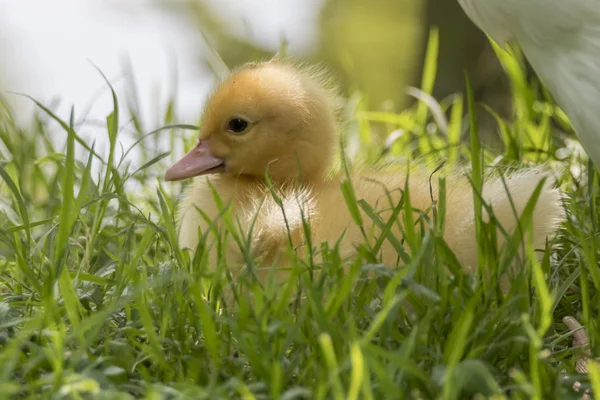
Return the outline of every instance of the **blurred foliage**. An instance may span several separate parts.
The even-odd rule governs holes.
[[[438,59],[438,70],[437,79],[433,95],[437,98],[442,98],[464,89],[464,72],[467,71],[479,97],[486,97],[483,92],[494,87],[496,93],[502,93],[503,97],[507,97],[508,81],[486,36],[470,20],[456,1],[440,0],[428,0],[427,5],[423,10],[423,27],[428,29],[435,25],[439,28],[440,44]],[[421,51],[417,58],[418,65],[416,69],[418,76],[423,69],[424,53],[427,38],[423,37],[422,43],[418,45]]]
[[[420,87],[424,69],[425,51],[431,27],[439,28],[439,53],[437,65],[437,78],[432,95],[440,100],[458,93],[464,93],[465,71],[469,74],[475,93],[475,99],[490,106],[503,118],[509,117],[511,112],[511,98],[508,80],[487,38],[467,17],[456,1],[440,0],[324,0],[319,12],[317,41],[312,52],[303,56],[310,61],[322,62],[332,69],[339,78],[347,94],[360,93],[361,106],[371,110],[400,111],[417,100],[407,95],[405,89],[407,85]],[[229,67],[251,60],[269,57],[274,51],[235,34],[228,28],[231,22],[219,16],[217,11],[205,0],[189,0],[181,4],[182,9],[196,20],[199,29]],[[481,113],[480,130],[485,141],[491,145],[499,143],[496,121],[492,115]],[[376,132],[380,130],[378,126],[373,126]]]
[[[418,2],[410,0],[327,0],[322,10],[320,21],[320,37],[315,56],[340,71],[346,85],[357,85],[348,89],[359,89],[370,108],[381,109],[384,102],[391,100],[396,109],[404,104],[405,98],[403,87],[407,85],[414,68],[414,60],[417,54],[416,46],[422,34],[418,16],[420,7]]]
[[[410,0],[378,0],[374,1],[362,0],[325,0],[319,14],[319,27],[318,40],[312,53],[304,56],[310,60],[323,62],[334,70],[340,77],[347,91],[360,90],[370,104],[378,108],[387,100],[392,100],[394,104],[401,105],[405,100],[405,96],[401,88],[405,86],[413,73],[415,56],[418,52],[414,45],[420,40],[421,32],[418,19],[420,6],[417,2]],[[199,28],[207,37],[228,66],[237,65],[252,59],[263,58],[273,55],[273,49],[268,49],[234,34],[228,28],[229,21],[223,20],[213,8],[204,0],[188,0],[185,4],[186,11],[190,11],[198,23]]]

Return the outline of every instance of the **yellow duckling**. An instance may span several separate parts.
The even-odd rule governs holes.
[[[329,89],[326,75],[314,68],[308,68],[277,60],[266,62],[248,64],[230,74],[215,90],[206,105],[198,144],[180,160],[167,170],[165,178],[171,181],[200,176],[188,187],[181,206],[179,239],[181,247],[193,250],[215,220],[219,230],[223,225],[222,211],[213,194],[213,189],[225,204],[229,204],[231,219],[244,238],[251,236],[250,255],[259,259],[262,266],[276,265],[281,268],[287,265],[286,257],[281,257],[291,243],[296,252],[304,252],[306,241],[303,219],[310,224],[310,241],[317,250],[325,240],[333,247],[343,234],[339,247],[342,257],[353,256],[357,245],[365,241],[362,230],[353,221],[339,186],[346,175],[330,173],[335,149],[337,122],[333,91]],[[477,268],[477,248],[472,188],[467,179],[458,173],[447,177],[445,240],[464,267],[473,270]],[[513,232],[517,225],[514,208],[520,216],[537,184],[546,176],[539,168],[515,174],[505,180],[512,198],[513,205],[500,178],[485,181],[483,196],[493,209],[498,220],[506,231]],[[406,180],[406,170],[387,172],[380,170],[353,172],[351,176],[357,199],[366,201],[378,212],[382,221],[387,222],[401,199]],[[564,217],[560,192],[547,181],[538,200],[533,219],[533,243],[536,248],[543,247],[547,236],[552,235]],[[413,209],[428,210],[432,204],[429,173],[414,171],[409,176],[409,192]],[[245,263],[244,253],[234,240],[228,240],[226,256],[228,269]],[[381,247],[380,256],[383,263],[391,267],[399,264],[399,254],[387,239]],[[381,232],[363,212],[364,231],[377,237]],[[271,180],[281,188],[277,191],[281,206],[274,199],[265,176],[267,172]],[[402,238],[402,213],[391,231],[398,239]],[[214,267],[216,245],[209,252]],[[415,221],[422,215],[416,211],[412,216]],[[434,183],[434,197],[438,193]]]

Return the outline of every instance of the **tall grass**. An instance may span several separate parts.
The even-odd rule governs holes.
[[[434,34],[427,70],[418,105],[398,115],[349,109],[361,138],[371,138],[370,123],[384,121],[391,131],[404,130],[390,145],[386,155],[447,159],[448,164],[469,162],[477,210],[486,206],[477,196],[484,170],[491,166],[512,168],[544,162],[555,170],[560,186],[567,192],[569,217],[558,239],[549,243],[540,264],[529,247],[508,293],[502,294],[496,278],[504,265],[520,258],[517,247],[506,249],[502,263],[494,260],[494,221],[478,221],[481,268],[476,275],[466,275],[443,240],[445,203],[443,181],[432,225],[408,225],[404,237],[386,237],[395,242],[405,267],[390,270],[377,263],[378,244],[365,241],[347,274],[340,274],[342,263],[334,243],[319,247],[324,263],[307,262],[319,275],[306,274],[306,260],[298,260],[285,285],[260,284],[249,275],[234,281],[221,261],[214,270],[200,250],[192,257],[178,248],[174,218],[179,187],[167,191],[162,180],[167,155],[144,146],[140,163],[133,167],[127,158],[133,153],[119,150],[119,99],[114,95],[114,111],[105,119],[109,150],[107,157],[98,156],[93,145],[81,139],[75,121],[76,106],[70,116],[59,117],[41,103],[29,129],[20,128],[3,105],[0,121],[0,207],[0,392],[3,396],[25,398],[200,398],[287,399],[470,398],[477,396],[500,398],[578,398],[572,384],[578,380],[580,391],[599,387],[598,367],[591,365],[591,379],[575,374],[571,334],[561,321],[565,315],[577,316],[588,329],[593,354],[597,356],[600,271],[597,264],[598,182],[581,158],[565,117],[524,75],[519,53],[496,50],[514,86],[515,113],[510,121],[498,121],[505,150],[497,155],[481,147],[475,116],[488,110],[475,104],[468,85],[464,95],[434,102],[428,97],[435,79],[436,38]],[[361,210],[383,228],[387,225],[346,184],[341,188],[358,224]],[[177,124],[152,135],[168,135],[174,144],[191,126]],[[409,192],[394,214],[411,209]],[[173,122],[173,108],[165,110],[165,125]],[[65,147],[56,147],[55,135],[66,137]],[[135,181],[142,190],[128,191],[128,183]],[[551,122],[558,120],[564,131],[557,133]],[[147,140],[140,128],[137,146]],[[225,293],[233,293],[232,301],[224,302]]]

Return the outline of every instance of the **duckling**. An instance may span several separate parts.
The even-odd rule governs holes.
[[[224,215],[232,217],[228,226],[250,240],[250,256],[258,258],[262,267],[277,265],[278,279],[284,279],[289,260],[285,253],[291,248],[302,255],[309,241],[317,249],[322,242],[338,244],[341,257],[351,257],[356,251],[356,246],[365,241],[364,232],[372,232],[375,237],[380,230],[361,209],[365,230],[354,223],[339,186],[347,176],[332,169],[339,122],[335,99],[336,91],[324,70],[277,59],[247,64],[232,72],[213,92],[204,109],[198,144],[165,172],[167,181],[195,178],[185,191],[179,214],[180,228],[179,239],[181,247],[195,250],[199,242],[199,234],[204,235],[212,229],[213,220],[218,231],[228,223]],[[472,186],[461,173],[447,176],[447,203],[445,240],[463,266],[471,271],[477,268],[477,246]],[[491,179],[484,184],[483,197],[491,206],[498,221],[506,231],[513,232],[517,226],[516,212],[520,216],[536,186],[547,174],[540,168],[517,173],[506,179],[510,198],[501,179]],[[350,177],[357,199],[366,201],[386,223],[392,215],[394,207],[401,201],[406,182],[406,169],[383,170],[363,167],[352,172]],[[533,216],[533,246],[544,247],[546,237],[552,235],[564,217],[560,193],[548,179],[543,187]],[[429,172],[417,168],[409,174],[408,187],[413,209],[430,210],[432,205]],[[229,240],[226,253],[227,268],[244,265],[247,254],[234,240]],[[380,250],[381,263],[390,266],[399,265],[398,251],[386,240]],[[402,213],[391,230],[398,239],[402,237]],[[209,252],[211,266],[215,265],[217,249],[214,245]],[[215,197],[215,193],[229,208],[226,214]],[[303,220],[310,226],[310,236],[306,237]],[[272,183],[277,186],[277,197],[272,195]],[[422,214],[415,211],[412,217],[415,222]],[[432,195],[437,196],[435,184]],[[262,280],[264,272],[257,274]]]

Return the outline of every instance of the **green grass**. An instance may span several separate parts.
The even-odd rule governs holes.
[[[435,156],[469,164],[475,189],[481,185],[481,174],[490,164],[511,168],[547,162],[568,195],[569,216],[558,239],[549,243],[545,258],[539,264],[529,248],[508,294],[500,292],[497,279],[481,279],[484,272],[496,277],[504,264],[493,261],[493,222],[478,224],[482,269],[470,277],[459,266],[442,239],[444,210],[453,205],[438,202],[430,230],[418,225],[406,230],[404,238],[388,238],[399,245],[405,239],[408,250],[400,255],[407,266],[388,270],[377,263],[376,244],[365,242],[347,274],[340,273],[341,262],[334,243],[318,248],[325,256],[322,266],[299,258],[286,285],[259,284],[249,276],[233,282],[222,262],[215,272],[200,254],[192,259],[177,246],[174,219],[179,184],[164,184],[162,176],[170,158],[147,143],[161,134],[173,142],[193,139],[194,133],[175,126],[146,136],[138,129],[140,164],[130,165],[131,151],[124,159],[118,143],[122,132],[116,95],[115,110],[105,119],[110,152],[103,158],[79,137],[74,113],[62,120],[41,104],[27,130],[13,123],[9,109],[1,108],[0,121],[0,394],[22,398],[126,398],[287,399],[472,398],[478,396],[501,398],[579,398],[570,388],[579,380],[582,389],[600,388],[599,367],[591,366],[592,378],[575,374],[570,334],[561,319],[568,314],[576,317],[588,328],[593,354],[597,356],[600,271],[597,265],[599,182],[564,139],[573,137],[566,119],[522,73],[520,54],[499,53],[514,85],[515,114],[509,121],[500,121],[504,152],[489,153],[479,141],[474,112],[494,112],[476,107],[470,94],[440,101],[439,105],[449,116],[446,134],[422,103],[398,115],[367,112],[362,106],[347,111],[359,128],[358,137],[371,138],[370,125],[378,121],[405,132],[386,154],[427,158]],[[376,218],[346,184],[342,189],[353,213],[362,208],[370,218]],[[435,77],[434,62],[429,62],[424,84],[426,93]],[[517,247],[504,251],[504,263],[518,259]],[[370,141],[363,153],[377,158],[381,151]],[[164,125],[173,123],[173,108],[166,108]],[[462,110],[471,112],[471,128],[467,127]],[[551,121],[558,121],[564,133],[553,131]],[[65,147],[56,147],[55,137],[66,140]],[[409,196],[397,207],[410,208]],[[223,302],[226,293],[235,293],[231,302]],[[567,155],[557,161],[556,152]]]

